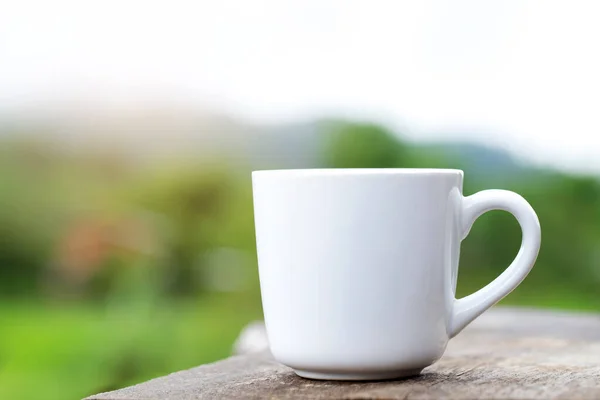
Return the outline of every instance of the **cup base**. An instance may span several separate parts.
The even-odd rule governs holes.
[[[325,373],[294,369],[294,371],[298,376],[309,379],[316,380],[354,381],[368,381],[389,380],[402,378],[406,378],[419,375],[423,368],[418,369],[374,372],[368,372],[360,373],[362,372],[350,373]]]

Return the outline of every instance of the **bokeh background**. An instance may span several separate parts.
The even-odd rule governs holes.
[[[600,311],[600,103],[599,6],[597,2],[563,1],[301,1],[81,1],[3,0],[0,7],[0,399],[74,399],[128,385],[228,356],[242,327],[261,316],[252,207],[250,172],[255,169],[326,167],[444,167],[465,169],[465,195],[491,187],[521,192],[538,212],[544,236],[537,265],[522,285],[502,304]],[[517,223],[508,214],[496,212],[480,217],[462,248],[458,296],[470,293],[496,277],[516,255],[521,239]]]

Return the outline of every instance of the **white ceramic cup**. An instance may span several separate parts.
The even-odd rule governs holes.
[[[467,197],[462,196],[463,172],[459,170],[427,169],[316,169],[310,170],[253,171],[253,190],[260,282],[266,327],[271,351],[276,360],[294,369],[297,374],[305,378],[343,380],[376,380],[415,375],[441,357],[449,340],[482,313],[509,293],[523,280],[533,266],[539,250],[541,237],[539,221],[532,207],[518,194],[502,190],[486,190]],[[516,217],[522,229],[522,244],[514,261],[498,278],[477,292],[461,299],[455,299],[460,243],[466,236],[476,218],[484,212],[495,209],[508,211]]]

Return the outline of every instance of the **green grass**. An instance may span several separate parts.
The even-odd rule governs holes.
[[[158,307],[104,307],[97,305],[71,305],[30,303],[24,302],[3,303],[0,307],[0,399],[79,399],[94,393],[114,389],[201,364],[214,361],[231,354],[231,345],[242,327],[252,319],[260,318],[260,309],[249,304],[216,297],[202,300],[164,304]]]

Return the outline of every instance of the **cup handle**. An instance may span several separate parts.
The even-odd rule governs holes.
[[[463,298],[454,300],[452,315],[449,332],[451,337],[455,336],[472,321],[515,289],[529,273],[533,266],[539,251],[541,240],[541,231],[538,218],[534,210],[524,198],[514,192],[503,190],[485,190],[462,199],[462,214],[459,219],[460,227],[461,241],[467,236],[475,220],[485,212],[493,210],[503,210],[509,212],[517,219],[522,231],[522,240],[520,249],[516,257],[507,269],[493,281],[478,291]]]

